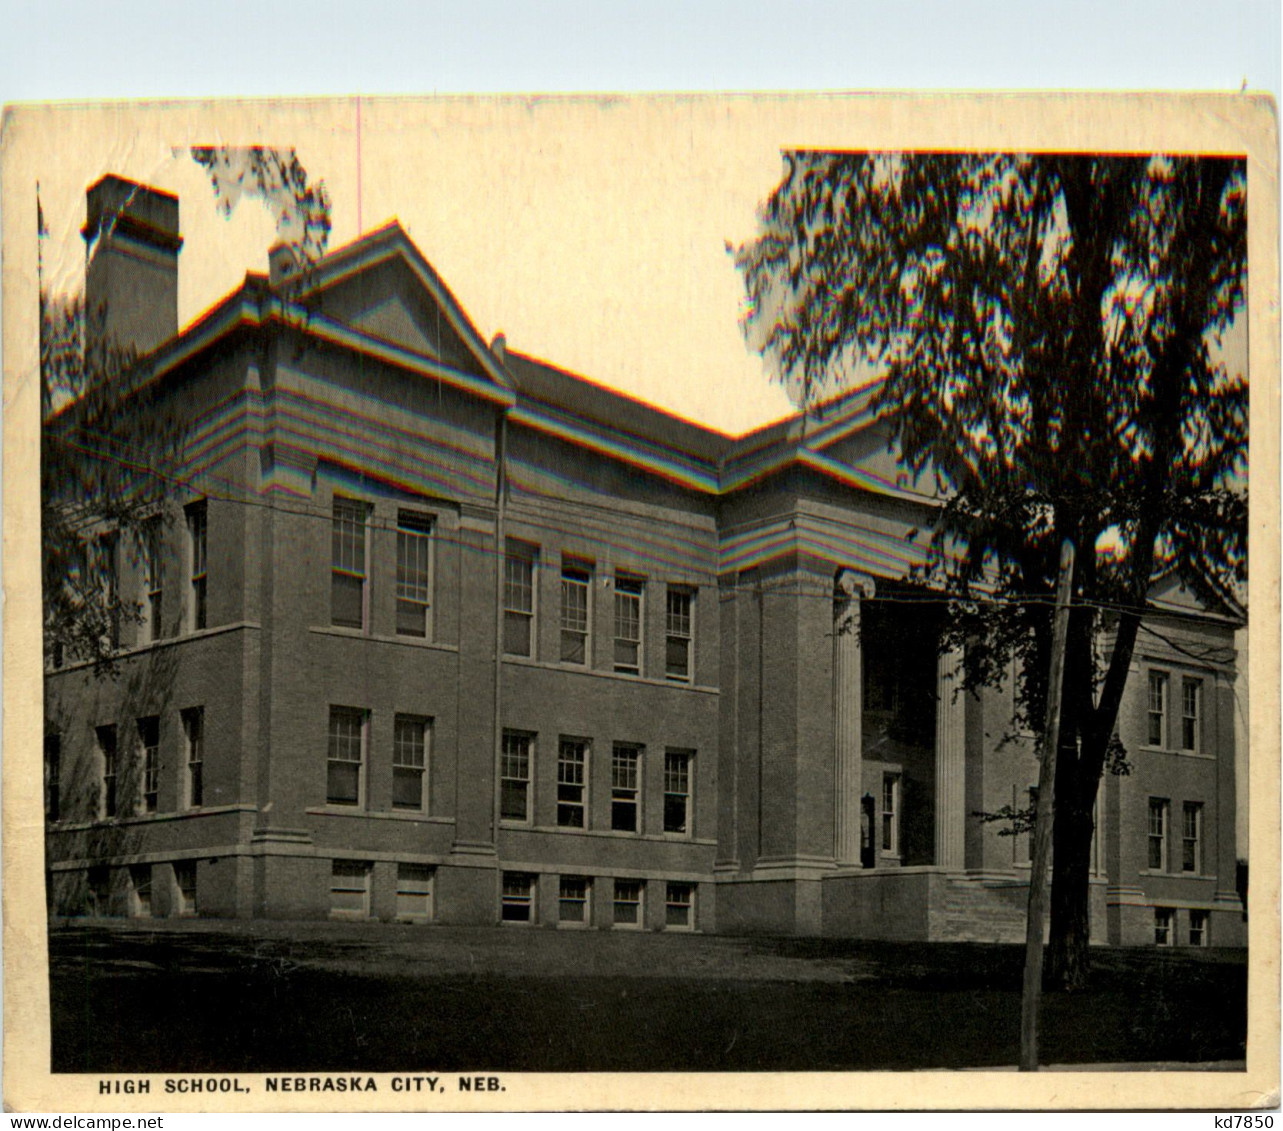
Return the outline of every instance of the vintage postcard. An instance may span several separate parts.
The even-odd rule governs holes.
[[[1273,105],[1252,96],[904,96],[599,96],[15,106],[3,128],[5,1101],[19,1111],[1249,1108],[1279,1103],[1278,141]]]

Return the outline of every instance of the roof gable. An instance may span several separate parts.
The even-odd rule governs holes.
[[[1246,621],[1246,611],[1232,595],[1224,592],[1209,579],[1203,587],[1204,593],[1197,592],[1172,569],[1155,579],[1149,590],[1148,603],[1158,611],[1202,617],[1213,617],[1238,623]]]
[[[355,272],[321,291],[320,309],[326,317],[375,338],[410,350],[477,376],[484,376],[482,365],[465,340],[445,316],[440,304],[420,285],[403,258],[394,256]]]
[[[328,321],[483,380],[505,390],[511,390],[513,381],[451,292],[397,222],[393,222],[324,257],[310,274],[299,298]]]

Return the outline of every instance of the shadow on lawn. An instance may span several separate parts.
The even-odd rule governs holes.
[[[1008,945],[866,943],[832,940],[689,939],[690,953],[734,967],[737,954],[790,959],[797,978],[744,978],[713,971],[685,977],[678,962],[666,972],[621,968],[615,973],[549,977],[521,972],[446,973],[429,962],[377,971],[363,961],[402,936],[372,934],[369,945],[347,939],[264,939],[242,934],[133,933],[78,926],[51,933],[51,991],[54,1072],[351,1071],[490,1069],[516,1071],[788,1071],[950,1068],[1012,1065],[1017,1059],[1022,949]],[[1186,1062],[1242,1059],[1246,1027],[1246,964],[1244,952],[1096,951],[1092,986],[1081,995],[1049,994],[1044,1000],[1043,1060],[1049,1063]],[[608,937],[584,935],[582,943],[548,940],[547,947],[577,946],[623,965]],[[837,977],[809,978],[808,967],[819,962],[838,969]],[[541,935],[530,933],[527,953],[542,944]]]

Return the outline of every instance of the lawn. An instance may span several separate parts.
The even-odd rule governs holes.
[[[143,1072],[329,1070],[687,1071],[912,1069],[1010,1066],[1017,1061],[1023,948],[980,944],[932,944],[329,923],[96,923],[69,924],[50,929],[52,1061],[55,1072]],[[1092,984],[1083,994],[1048,994],[1043,1005],[1043,1061],[1056,1064],[1239,1061],[1246,1055],[1246,958],[1244,952],[1137,949],[1095,950]]]

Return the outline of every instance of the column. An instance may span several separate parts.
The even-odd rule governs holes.
[[[862,661],[860,637],[860,604],[862,596],[873,596],[873,583],[847,569],[838,574],[835,587],[833,638],[834,655],[835,771],[835,856],[840,867],[860,867],[860,805],[862,778]]]
[[[963,655],[961,650],[954,649],[941,655],[938,661],[935,754],[936,785],[935,794],[935,865],[960,871],[965,865],[965,695],[961,692]]]

